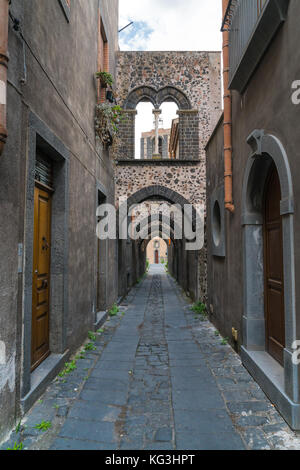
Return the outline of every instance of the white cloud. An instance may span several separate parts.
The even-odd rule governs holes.
[[[187,51],[216,50],[221,50],[222,39],[220,30],[222,13],[222,0],[120,0],[120,28],[134,20],[134,25],[120,33],[120,50],[183,50]]]

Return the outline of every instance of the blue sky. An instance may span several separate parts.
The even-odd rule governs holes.
[[[222,12],[222,0],[120,0],[120,28],[134,20],[134,25],[120,33],[120,46],[121,50],[205,50],[221,50],[222,43],[222,39],[220,31]]]

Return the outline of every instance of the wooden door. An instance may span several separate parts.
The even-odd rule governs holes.
[[[285,325],[284,300],[283,252],[282,229],[282,221],[280,213],[280,209],[281,193],[279,177],[274,165],[270,172],[267,182],[265,196],[265,221],[264,225],[265,251],[265,308],[266,330],[266,342],[268,352],[279,362],[283,365],[283,352],[285,345]]]
[[[32,307],[32,350],[31,363],[33,371],[50,353],[49,348],[49,295],[50,273],[50,262],[51,250],[50,246],[51,230],[51,193],[48,192],[36,186],[34,197],[34,240],[33,263],[33,284]]]
[[[159,253],[156,249],[155,254],[155,264],[159,264]]]

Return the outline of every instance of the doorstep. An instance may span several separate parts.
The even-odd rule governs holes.
[[[265,351],[250,351],[242,346],[241,351],[241,356],[243,364],[255,380],[289,425],[294,431],[300,430],[300,404],[293,402],[284,391],[284,368]]]
[[[108,317],[108,312],[106,311],[101,311],[96,314],[96,321],[94,325],[94,330],[96,331],[103,326]]]
[[[21,399],[21,404],[22,414],[27,413],[34,404],[43,393],[51,382],[58,374],[63,367],[69,356],[69,352],[68,350],[63,354],[52,354],[46,359],[43,362],[39,367],[32,372],[30,377],[31,383],[31,388],[27,395]]]

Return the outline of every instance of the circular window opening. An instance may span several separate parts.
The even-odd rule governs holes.
[[[221,238],[221,215],[220,206],[218,201],[216,201],[214,205],[213,212],[212,229],[214,244],[217,246],[219,246]]]

